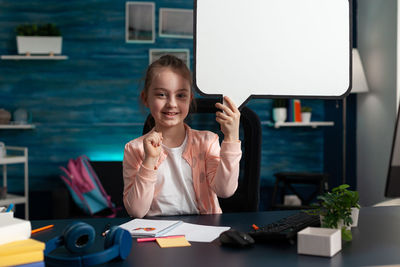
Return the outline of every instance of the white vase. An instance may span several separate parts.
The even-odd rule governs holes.
[[[357,208],[352,208],[352,212],[351,214],[353,222],[351,226],[352,227],[357,227],[358,225],[359,209]]]
[[[307,123],[309,123],[311,119],[311,112],[302,112],[301,114],[302,122]]]
[[[17,44],[18,54],[61,54],[62,48],[62,37],[58,36],[16,36]]]
[[[285,107],[281,107],[279,108],[273,108],[273,120],[276,122],[284,122],[286,120],[287,116],[287,109]]]

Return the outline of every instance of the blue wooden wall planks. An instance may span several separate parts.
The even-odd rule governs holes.
[[[30,179],[31,190],[40,189],[50,189],[60,184],[58,166],[65,165],[68,159],[85,153],[93,160],[121,160],[125,143],[141,135],[142,127],[146,114],[145,110],[139,103],[140,81],[148,64],[148,49],[153,48],[189,48],[191,52],[191,66],[193,66],[193,39],[158,38],[158,11],[159,7],[184,8],[193,8],[193,1],[189,0],[156,1],[156,42],[152,44],[125,43],[125,1],[86,0],[58,1],[54,0],[36,1],[24,1],[0,0],[0,54],[16,54],[15,34],[14,29],[18,24],[31,22],[42,23],[49,22],[57,24],[61,29],[63,37],[63,53],[70,58],[64,61],[20,61],[0,60],[0,107],[12,111],[20,107],[27,109],[32,115],[33,122],[37,127],[33,130],[0,130],[0,140],[8,144],[29,147]],[[273,173],[279,171],[311,171],[320,172],[324,170],[324,128],[286,128],[276,129],[263,125],[262,161],[261,174],[263,185],[271,185],[273,178]],[[256,111],[262,121],[271,120],[271,111],[272,101],[268,99],[257,99],[249,101],[248,106]],[[313,120],[325,120],[324,100],[303,100],[302,103],[313,107]],[[11,177],[9,187],[15,186],[17,192],[22,190],[22,183],[17,178],[22,175],[17,166],[11,166],[10,171],[16,175]]]

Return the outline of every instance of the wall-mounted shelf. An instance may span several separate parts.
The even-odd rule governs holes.
[[[64,60],[68,59],[68,56],[62,55],[1,55],[1,59],[4,60]]]
[[[35,125],[31,124],[0,124],[0,129],[34,129],[35,127]]]
[[[24,164],[23,168],[24,174],[24,195],[16,195],[7,193],[6,198],[0,200],[0,206],[8,205],[12,203],[15,204],[25,204],[25,219],[29,219],[28,191],[29,193],[28,162],[28,148],[24,147],[20,147],[6,146],[7,156],[0,158],[0,167],[1,165],[3,170],[2,173],[2,186],[7,188],[7,165],[12,164]],[[12,153],[16,153],[15,155]],[[12,154],[8,153],[11,152]]]
[[[276,122],[268,121],[264,121],[260,123],[263,125],[266,125],[277,128],[284,127],[310,127],[315,128],[321,126],[334,126],[334,122],[332,121],[312,121],[307,123],[305,122]]]

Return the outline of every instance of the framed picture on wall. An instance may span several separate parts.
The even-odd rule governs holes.
[[[133,43],[155,43],[155,6],[154,2],[126,2],[126,42]]]
[[[173,55],[182,60],[186,63],[189,69],[190,69],[190,50],[188,49],[149,49],[149,64],[150,64],[161,57],[162,56],[168,54]]]
[[[184,9],[164,8],[160,8],[159,11],[159,37],[180,38],[193,38],[193,9]]]

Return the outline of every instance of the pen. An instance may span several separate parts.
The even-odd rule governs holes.
[[[141,238],[137,238],[137,242],[139,243],[144,242],[154,241],[158,238],[166,239],[173,238],[185,237],[185,235],[177,235],[173,236],[169,236],[159,237]]]
[[[105,237],[109,231],[110,229],[110,225],[111,227],[110,223],[107,223],[104,228],[103,232],[101,234],[102,237]]]
[[[8,207],[6,211],[7,212],[9,212],[13,209],[14,205],[12,202]]]
[[[48,225],[46,226],[32,230],[31,233],[32,234],[45,230],[51,228],[55,226],[53,225]]]

